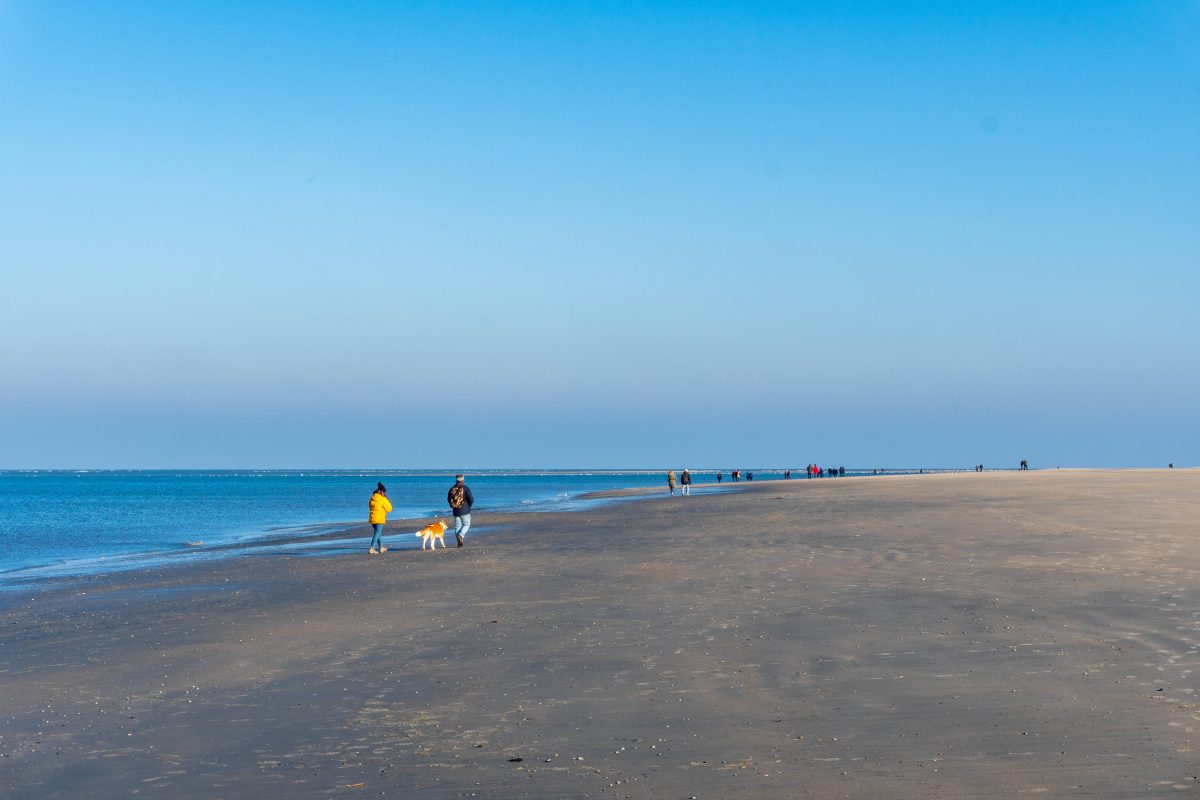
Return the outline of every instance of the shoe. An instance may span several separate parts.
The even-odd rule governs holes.
[[[464,538],[460,535],[456,536],[457,547],[464,547]]]
[[[372,555],[378,555],[379,551],[378,550],[374,548],[370,548],[368,552]]]
[[[380,553],[384,553],[387,552],[388,548],[382,546],[378,549]]]

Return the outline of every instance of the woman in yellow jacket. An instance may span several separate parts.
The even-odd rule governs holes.
[[[387,548],[383,546],[381,533],[386,521],[386,514],[392,511],[392,506],[386,495],[386,488],[380,481],[369,502],[369,522],[373,527],[373,534],[369,554],[376,555],[387,551]]]

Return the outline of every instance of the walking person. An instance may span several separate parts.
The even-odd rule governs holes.
[[[385,526],[387,513],[391,512],[393,508],[387,496],[386,488],[380,481],[375,491],[372,495],[369,502],[369,523],[374,528],[369,551],[369,555],[376,555],[386,552],[387,548],[382,543],[382,530]]]
[[[463,547],[465,543],[465,536],[471,525],[471,510],[474,500],[471,490],[465,483],[464,474],[457,474],[455,483],[448,492],[447,501],[455,518],[455,532],[457,547]]]
[[[717,471],[719,472],[716,475],[716,480],[718,484],[721,484],[723,479],[723,475],[721,471]]]
[[[670,495],[674,497],[676,484],[676,476],[674,470],[668,470],[667,477],[667,482]]]
[[[692,477],[689,470],[685,468],[681,474],[680,481],[682,489],[681,493],[685,496],[690,495],[690,488],[692,481]]]

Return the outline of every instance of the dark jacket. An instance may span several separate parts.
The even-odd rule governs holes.
[[[680,481],[682,485],[690,485],[692,482],[692,478],[690,472],[686,470],[684,470],[681,477],[681,481]]]
[[[466,516],[470,514],[474,500],[473,495],[469,487],[464,483],[461,484],[464,491],[464,497],[463,504],[457,509],[452,509],[453,515],[456,517]],[[447,495],[447,502],[450,503],[450,495],[454,488],[452,486]],[[456,483],[455,486],[460,485]]]

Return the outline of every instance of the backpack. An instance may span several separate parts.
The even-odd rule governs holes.
[[[448,497],[450,507],[455,510],[459,509],[464,505],[465,499],[465,488],[461,485],[455,485],[450,489]]]

